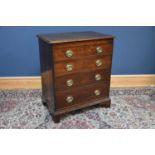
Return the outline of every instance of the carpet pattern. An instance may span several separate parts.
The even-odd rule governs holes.
[[[41,90],[39,89],[28,90],[24,89],[6,90],[0,90],[0,128],[3,129],[48,129],[95,129],[93,128],[102,129],[113,129],[144,128],[155,128],[155,87],[148,87],[146,88],[113,88],[110,93],[112,102],[111,108],[103,108],[99,106],[94,106],[80,110],[67,114],[62,118],[60,123],[55,124],[52,119],[46,107],[42,105],[41,100]]]

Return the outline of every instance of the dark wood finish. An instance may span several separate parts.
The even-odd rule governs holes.
[[[101,38],[103,39],[91,40],[81,41],[67,42],[63,42],[60,44],[61,43],[56,44],[52,44],[53,46],[53,50],[56,50],[60,48],[68,48],[69,46],[69,48],[73,47],[86,46],[90,45],[90,46],[94,45],[95,47],[95,45],[108,44],[113,44],[113,38],[109,38],[105,39]]]
[[[51,59],[48,58],[52,58],[51,48],[52,47],[41,40],[39,40],[39,47],[40,55],[40,59],[41,67],[40,65],[41,70],[41,74],[42,88],[42,100],[43,104],[47,106],[48,107],[50,112],[53,113],[54,113],[55,106],[54,101],[54,83],[53,79],[54,75],[54,70],[52,68],[53,65]]]
[[[111,100],[108,100],[110,101],[100,103],[99,105],[102,107],[106,108],[110,108],[111,104]]]
[[[106,69],[110,68],[111,64],[111,55],[101,56],[103,57],[96,55],[98,56],[94,56],[84,57],[80,59],[74,60],[62,61],[64,62],[56,63],[54,65],[54,71],[56,76],[60,76],[68,74],[80,72],[81,70],[86,71],[100,69],[98,68]],[[67,64],[71,64],[73,65],[73,69],[72,71],[68,71],[66,70],[66,66]],[[100,60],[102,61],[102,65],[98,67],[96,65],[96,60]]]
[[[100,99],[93,101],[89,101],[82,104],[77,104],[71,107],[70,107],[63,109],[56,110],[55,115],[55,116],[59,115],[57,116],[61,115],[61,116],[65,113],[66,113],[76,110],[83,108],[89,107],[94,105],[98,105],[102,107],[109,108],[111,103],[111,99],[108,97],[109,98]]]
[[[55,123],[59,123],[60,122],[60,118],[64,115],[60,114],[58,115],[54,114],[53,116],[52,114],[53,120]]]
[[[38,35],[39,38],[44,41],[51,44],[59,43],[70,42],[79,41],[94,40],[100,39],[113,38],[112,36],[99,33],[90,31],[86,31],[88,32],[75,32],[63,33],[43,34]]]
[[[101,81],[104,83],[109,83],[110,79],[110,71],[107,69],[108,70],[98,69],[94,71],[90,70],[92,71],[83,72],[76,74],[78,73],[71,74],[67,74],[69,75],[63,76],[55,77],[55,87],[56,91],[71,90],[69,89],[75,88],[82,87],[86,85],[89,85],[93,83],[97,83]],[[66,81],[70,79],[72,79],[74,83],[73,84],[72,86],[67,86]],[[101,79],[97,81],[95,78],[96,73],[101,75]]]
[[[74,33],[52,34],[38,35],[40,55],[41,70],[42,84],[42,98],[43,104],[47,106],[53,118],[54,122],[58,123],[63,115],[68,112],[78,109],[98,104],[98,105],[106,107],[110,107],[109,89],[110,87],[110,78],[112,59],[113,37],[109,35],[106,35],[94,32],[76,32]],[[70,58],[66,57],[65,53],[67,49],[71,49],[74,53]],[[74,83],[73,86],[69,87],[65,84],[68,79],[73,79]],[[67,103],[66,98],[70,95],[74,97],[73,103]],[[66,69],[66,64],[73,64],[73,70],[68,72]],[[95,51],[97,46],[101,46],[104,52],[99,54]],[[96,81],[94,77],[96,74],[100,74],[102,78],[100,81]],[[96,60],[102,60],[103,64],[97,68],[96,64]],[[94,95],[94,90],[99,89],[101,93],[99,96]]]
[[[109,54],[113,53],[112,52],[112,42],[110,41],[106,43],[102,41],[101,41],[98,43],[94,42],[96,41],[91,41],[90,43],[89,41],[89,45],[86,41],[84,45],[77,46],[75,43],[72,43],[76,45],[72,46],[74,45],[70,46],[68,44],[68,46],[60,48],[58,48],[59,46],[54,48],[54,53],[53,51],[54,59],[55,62],[60,61],[74,59],[79,59],[83,57],[88,56],[96,55],[103,56]],[[73,56],[70,58],[68,58],[65,54],[68,49],[69,51],[69,49],[73,51]],[[96,50],[96,46],[97,48],[98,46],[102,47],[103,51],[103,53],[97,54]]]
[[[99,83],[90,85],[84,87],[76,88],[70,90],[60,91],[56,93],[56,100],[57,102],[56,109],[60,110],[58,109],[61,109],[71,107],[77,104],[78,105],[82,104],[89,101],[94,101],[96,100],[105,98],[109,96],[109,82],[106,83],[100,82]],[[66,98],[67,96],[71,96],[69,95],[73,96],[74,99],[72,103],[67,103]],[[97,97],[94,93],[94,90],[100,90],[101,94],[98,96]]]

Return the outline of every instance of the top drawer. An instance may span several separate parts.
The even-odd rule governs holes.
[[[101,41],[92,41],[82,42],[78,43],[78,42],[70,44],[70,43],[67,44],[63,46],[61,43],[61,45],[57,45],[53,47],[53,54],[54,60],[55,62],[60,61],[74,59],[80,58],[85,56],[96,55],[104,55],[111,54],[112,52],[112,45],[113,41],[111,40],[103,40]]]

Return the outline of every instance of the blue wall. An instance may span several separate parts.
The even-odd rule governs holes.
[[[117,37],[115,38],[114,51],[112,72],[114,74],[155,74],[155,27],[39,27],[0,27],[0,76],[29,76],[40,75],[39,54],[38,48],[38,44],[36,36],[39,33],[59,32],[78,31],[85,31],[92,30],[113,35]]]

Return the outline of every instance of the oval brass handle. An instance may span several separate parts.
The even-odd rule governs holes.
[[[100,90],[98,89],[97,88],[94,92],[95,95],[98,96],[101,94]]]
[[[97,48],[96,46],[96,52],[98,53],[102,53],[103,52],[102,47],[98,46]]]
[[[75,82],[71,79],[70,79],[66,81],[67,86],[69,87],[73,85],[74,83]]]
[[[96,81],[101,80],[101,75],[100,74],[96,74],[95,77]]]
[[[102,60],[96,60],[96,66],[98,66],[98,67],[102,65]]]
[[[73,96],[68,96],[66,99],[67,103],[69,103],[73,102],[74,99]]]
[[[72,57],[73,55],[73,51],[71,50],[67,50],[65,54],[67,57]]]
[[[67,64],[66,67],[67,72],[68,71],[72,71],[73,69],[73,65],[71,64]]]

